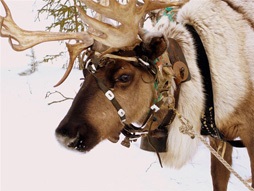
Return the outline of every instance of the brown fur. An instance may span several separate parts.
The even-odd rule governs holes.
[[[254,99],[253,94],[254,96],[254,90],[250,84],[249,91],[246,96],[238,106],[234,112],[219,126],[221,131],[225,136],[228,140],[232,140],[238,137],[242,140],[248,151],[249,156],[251,161],[252,187],[254,187],[254,151],[253,147],[254,141]],[[211,158],[211,171],[213,180],[214,190],[218,191],[222,190],[226,190],[230,172],[213,156]],[[227,149],[225,155],[225,160],[230,164],[232,164],[232,146],[227,143]],[[215,140],[210,138],[212,148],[213,147],[217,151],[220,141]]]

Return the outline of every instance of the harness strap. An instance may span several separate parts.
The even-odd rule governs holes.
[[[176,40],[172,38],[169,38],[168,53],[169,58],[172,65],[175,76],[176,84],[178,85],[191,79],[191,76],[189,70],[188,65],[182,50],[180,46]]]
[[[154,130],[149,131],[147,136],[142,137],[141,144],[140,148],[144,150],[156,152],[159,158],[158,152],[167,152],[167,141],[168,131],[167,127],[172,123],[176,115],[175,108],[179,107],[178,106],[178,102],[180,93],[180,88],[182,83],[187,81],[191,79],[191,77],[187,63],[181,48],[175,39],[169,38],[168,48],[166,54],[164,53],[161,57],[157,59],[157,64],[159,68],[162,64],[162,72],[165,78],[171,78],[169,70],[168,72],[168,67],[172,67],[174,74],[174,79],[176,84],[176,88],[174,92],[174,104],[173,108],[169,108],[167,113],[162,120],[159,126]],[[168,87],[167,82],[163,81],[164,79],[160,81],[162,88],[166,88],[166,92],[164,98],[169,96],[167,91],[169,91]]]
[[[177,86],[175,92],[174,91],[175,104],[175,108],[177,108],[178,107],[178,103],[180,91],[181,83],[188,81],[192,78],[191,77],[187,63],[184,55],[180,46],[175,39],[171,38],[169,38],[169,43],[167,51],[168,53],[169,59],[175,74],[175,81]],[[164,118],[162,122],[158,128],[161,128],[166,126],[169,124],[171,124],[174,119],[176,114],[175,113],[173,109],[170,109]]]
[[[117,111],[118,114],[122,123],[124,123],[126,121],[126,117],[125,112],[122,108],[119,103],[115,98],[115,96],[113,92],[107,88],[101,80],[94,75],[92,76],[94,76],[96,80],[98,85],[109,101],[111,101],[111,102]]]

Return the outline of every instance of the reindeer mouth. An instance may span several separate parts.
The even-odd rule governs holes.
[[[56,130],[56,134],[55,134],[57,139],[60,144],[61,145],[68,149],[85,153],[89,151],[99,143],[101,139],[96,131],[90,131],[89,133],[83,130],[76,132],[76,135],[73,134],[75,133],[70,133],[70,131],[67,132],[65,128],[59,128]]]
[[[88,150],[86,149],[87,147],[85,144],[85,142],[81,135],[79,133],[76,138],[74,140],[67,144],[68,148],[71,148],[76,150],[80,152],[85,152]]]
[[[75,138],[71,138],[69,137],[56,134],[56,137],[59,143],[66,148],[73,150],[75,150],[81,152],[85,152],[89,150],[87,146],[85,144],[85,140],[79,133]]]

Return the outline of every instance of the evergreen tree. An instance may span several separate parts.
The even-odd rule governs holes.
[[[38,66],[40,62],[37,61],[34,50],[35,49],[31,48],[31,54],[27,54],[26,56],[30,57],[31,61],[31,63],[29,65],[29,69],[28,69],[24,71],[19,73],[20,76],[26,76],[31,74],[37,71],[38,70]]]
[[[81,2],[78,0],[42,0],[46,3],[45,4],[42,8],[38,10],[38,14],[37,18],[40,19],[40,15],[45,14],[47,14],[47,17],[53,17],[54,22],[49,26],[45,29],[49,31],[52,29],[58,28],[60,32],[75,32],[84,31],[84,26],[78,16],[78,12],[76,8],[76,6],[82,7]]]

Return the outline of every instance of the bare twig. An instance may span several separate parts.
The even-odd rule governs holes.
[[[49,97],[53,94],[57,94],[56,93],[61,95],[63,98],[62,100],[55,101],[48,103],[48,105],[55,104],[53,103],[58,103],[68,100],[73,100],[74,98],[67,97],[62,94],[61,92],[57,91],[53,92],[47,92],[45,98],[45,99]]]

